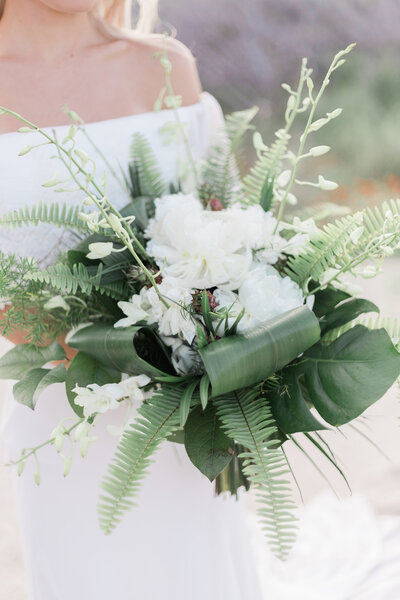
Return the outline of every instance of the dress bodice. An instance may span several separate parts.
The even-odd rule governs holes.
[[[62,180],[66,171],[61,162],[55,158],[55,147],[50,145],[42,146],[23,156],[17,156],[24,146],[38,144],[43,141],[37,132],[23,134],[17,132],[0,135],[0,214],[44,202],[80,203],[84,197],[81,191],[56,193],[53,188],[42,187],[43,183],[52,178],[56,172]],[[101,151],[117,173],[128,168],[130,146],[135,133],[142,133],[152,147],[166,182],[171,183],[177,180],[178,163],[184,152],[182,145],[175,141],[168,140],[168,124],[175,122],[175,114],[171,108],[157,112],[151,112],[86,124],[86,130],[90,138]],[[72,232],[45,225],[11,230],[0,227],[0,249],[4,252],[34,257],[42,264],[47,264],[55,260],[59,252],[73,245],[74,239]],[[216,99],[209,93],[203,92],[198,103],[177,109],[180,121],[186,125],[186,134],[194,160],[200,160],[204,155],[213,137],[223,122],[222,110]],[[130,201],[114,176],[108,175],[108,196],[118,209]],[[95,159],[99,178],[103,172],[108,170],[104,161],[80,131],[77,135],[77,147],[84,150]],[[70,126],[59,126],[54,128],[45,128],[49,133],[55,130],[59,140],[63,140]]]

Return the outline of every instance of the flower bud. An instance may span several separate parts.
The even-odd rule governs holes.
[[[89,248],[90,252],[86,255],[88,259],[95,260],[103,258],[109,256],[113,251],[113,242],[97,242],[89,244]]]
[[[64,457],[63,455],[64,464],[63,475],[65,477],[67,477],[71,470],[72,466],[72,456],[68,457]]]
[[[338,188],[338,184],[332,181],[327,180],[321,175],[319,175],[318,180],[318,186],[321,190],[330,191],[334,190]]]
[[[309,154],[313,157],[318,157],[323,155],[330,151],[331,148],[330,147],[325,145],[320,145],[322,146],[317,146],[312,148],[309,150]]]

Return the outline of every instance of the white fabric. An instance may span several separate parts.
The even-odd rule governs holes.
[[[131,511],[113,534],[106,538],[99,529],[96,510],[100,481],[115,450],[117,439],[108,433],[107,424],[121,425],[125,415],[123,408],[101,417],[95,431],[98,438],[83,461],[75,451],[72,471],[65,480],[62,476],[62,460],[51,446],[40,451],[41,484],[38,488],[33,481],[34,461],[30,461],[23,476],[15,478],[28,580],[29,600],[261,600],[245,522],[245,511],[242,501],[214,497],[212,485],[189,462],[182,447],[168,442],[160,450],[145,482],[136,508]],[[47,200],[79,201],[78,195],[58,195],[40,185],[61,168],[48,159],[55,152],[46,146],[18,159],[17,154],[21,147],[38,139],[34,134],[11,133],[0,136],[0,212]],[[160,126],[174,119],[171,110],[89,124],[86,130],[115,166],[127,164],[130,142],[134,132],[142,132],[152,145],[167,180],[175,179],[177,157],[181,150],[170,146],[163,146],[159,131]],[[61,385],[51,387],[41,397],[35,412],[12,401],[11,381],[7,387],[3,434],[8,459],[17,459],[22,448],[35,446],[48,438],[55,425],[73,416]],[[0,230],[0,248],[5,251],[14,250],[47,263],[72,242],[71,236],[48,226],[7,232]],[[196,158],[203,156],[212,135],[221,123],[221,109],[213,97],[205,92],[198,104],[180,109],[181,121],[187,121],[190,144]],[[110,176],[110,195],[118,207],[127,202]],[[56,127],[60,140],[68,128]],[[93,154],[84,139],[78,144]],[[98,166],[101,171],[101,160],[97,157]]]

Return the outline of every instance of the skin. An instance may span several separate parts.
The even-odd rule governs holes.
[[[83,118],[85,122],[94,122],[152,111],[156,99],[165,81],[164,70],[153,54],[166,48],[164,38],[159,35],[134,36],[128,40],[112,39],[96,28],[89,14],[95,4],[95,0],[7,0],[5,10],[0,23],[0,104],[17,112],[41,127],[69,124],[68,118],[60,109],[65,103]],[[175,94],[181,94],[183,106],[197,103],[200,97],[201,86],[194,58],[186,47],[176,40],[168,39],[166,43],[169,58],[172,64],[172,82]],[[0,134],[16,131],[21,125],[15,118],[3,115],[0,119]],[[10,338],[15,343],[22,343],[26,341],[22,331]]]

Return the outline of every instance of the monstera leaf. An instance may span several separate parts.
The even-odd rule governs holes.
[[[311,432],[325,429],[327,428],[314,417],[308,405],[305,395],[305,391],[300,381],[300,373],[289,367],[283,371],[283,387],[273,393],[270,401],[273,414],[276,421],[281,431],[286,434],[290,434],[300,432]]]
[[[341,425],[356,418],[383,396],[400,375],[400,355],[395,348],[387,332],[383,329],[371,330],[358,324],[329,345],[317,344],[307,352],[293,369],[293,377],[303,377],[310,398],[316,409],[326,422],[335,426]]]

